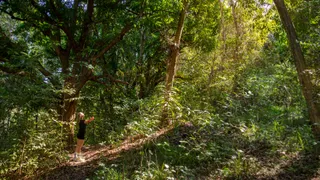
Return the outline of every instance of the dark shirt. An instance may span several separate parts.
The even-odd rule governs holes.
[[[85,124],[85,120],[80,120],[79,125],[78,138],[83,139],[84,139],[84,137],[86,130],[86,126],[88,125]]]

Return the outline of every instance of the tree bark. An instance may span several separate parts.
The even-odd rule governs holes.
[[[238,16],[236,11],[237,1],[233,2],[235,1],[231,0],[230,3],[232,11],[233,20],[236,32],[235,37],[235,44],[233,54],[233,60],[236,62],[238,62],[239,58],[238,56],[239,50],[239,43],[240,33],[240,29],[238,20]]]
[[[181,10],[178,25],[173,44],[170,45],[170,53],[168,58],[167,61],[166,80],[165,85],[165,94],[164,96],[165,102],[162,114],[161,125],[164,126],[169,124],[168,114],[169,108],[169,102],[171,95],[171,91],[173,86],[174,78],[176,71],[176,65],[178,60],[180,48],[180,43],[184,25],[184,22],[186,17],[188,4],[186,0],[184,0],[183,3],[183,9]]]
[[[137,64],[138,72],[138,79],[140,80],[139,84],[140,88],[139,95],[138,94],[139,99],[140,99],[144,98],[145,94],[145,90],[144,81],[145,81],[143,77],[143,65],[144,57],[143,59],[144,53],[144,49],[146,37],[145,32],[146,31],[142,28],[141,27],[140,34],[140,47],[138,61],[138,66]]]
[[[312,125],[312,130],[314,135],[317,140],[320,140],[320,112],[319,107],[320,109],[320,104],[315,100],[316,96],[313,96],[314,88],[312,83],[310,74],[307,69],[306,64],[301,47],[297,38],[297,35],[291,19],[288,12],[283,0],[273,0],[279,13],[281,20],[286,32],[292,54],[298,74],[299,81],[302,88],[302,92],[307,104],[308,111]]]
[[[63,123],[64,121],[67,138],[67,143],[68,147],[72,147],[74,143],[74,121],[76,117],[76,110],[80,93],[81,90],[86,83],[92,76],[92,70],[84,66],[84,67],[79,66],[79,67],[75,66],[73,67],[77,69],[73,69],[71,75],[65,79],[64,84],[64,89],[62,103],[62,110],[60,113],[61,119]],[[77,74],[79,74],[78,78]],[[77,61],[80,62],[80,60]]]
[[[65,81],[64,86],[64,90],[62,102],[62,108],[60,112],[60,116],[61,120],[64,124],[65,135],[68,137],[66,139],[67,143],[67,147],[70,148],[73,146],[74,142],[74,122],[76,115],[77,100],[79,96],[79,91],[75,89],[75,84],[74,78],[67,78]]]

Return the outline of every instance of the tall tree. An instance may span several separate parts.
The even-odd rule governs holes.
[[[168,122],[168,117],[169,103],[175,75],[176,71],[178,58],[179,58],[180,44],[181,39],[184,26],[185,19],[187,14],[188,2],[187,0],[183,0],[183,6],[179,17],[178,26],[174,37],[174,41],[170,44],[170,52],[168,56],[167,63],[166,77],[165,86],[165,96],[164,94],[165,103],[162,116],[162,125],[166,125]]]
[[[20,21],[31,30],[39,32],[42,34],[33,33],[29,33],[30,36],[39,37],[40,41],[48,41],[49,48],[59,61],[59,66],[54,71],[50,71],[39,61],[39,66],[38,70],[49,80],[56,89],[61,90],[60,103],[57,108],[61,121],[64,122],[68,136],[68,144],[73,145],[74,130],[73,123],[79,96],[81,90],[89,80],[98,81],[104,78],[117,83],[126,83],[111,76],[104,68],[96,68],[104,63],[104,55],[120,42],[127,33],[131,30],[132,26],[131,15],[124,16],[125,9],[131,3],[124,1],[108,2],[96,0],[89,0],[85,3],[84,1],[53,1],[55,0],[41,1],[30,0],[26,1],[11,0],[1,1],[1,6],[0,11],[7,14],[13,19]],[[9,73],[17,73],[17,69],[13,72],[12,69],[1,68],[2,71]],[[1,58],[1,61],[10,64],[14,59]],[[58,73],[62,81],[56,81],[57,75]]]
[[[305,99],[307,103],[310,119],[312,123],[312,128],[315,138],[319,140],[320,138],[320,106],[319,101],[316,101],[314,93],[314,88],[312,83],[312,79],[308,70],[306,64],[301,47],[298,40],[296,32],[289,14],[285,4],[283,0],[274,0],[274,2],[278,11],[283,25],[286,32],[290,47],[293,58],[295,63],[296,69],[298,73],[298,77],[301,85],[303,94]]]

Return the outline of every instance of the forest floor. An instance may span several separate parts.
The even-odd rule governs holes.
[[[122,142],[121,144],[116,147],[111,146],[113,145],[105,146],[99,146],[101,145],[95,146],[85,147],[83,151],[83,156],[86,161],[84,162],[76,162],[72,160],[73,154],[69,154],[70,161],[61,164],[57,167],[52,168],[48,171],[42,172],[35,177],[28,177],[25,179],[45,179],[52,180],[50,179],[58,180],[56,179],[63,180],[83,180],[92,175],[94,171],[96,171],[101,161],[116,161],[119,156],[124,153],[131,151],[135,151],[142,148],[144,144],[154,141],[161,136],[166,134],[166,133],[174,128],[174,126],[170,126],[156,132],[150,136],[146,136],[140,135],[129,137]]]
[[[270,155],[270,147],[268,144],[259,141],[254,144],[247,144],[241,143],[241,148],[244,151],[245,157],[250,158],[254,157],[259,162],[249,165],[242,164],[243,168],[245,165],[251,173],[245,174],[240,174],[228,176],[221,176],[213,171],[218,167],[208,166],[206,170],[200,170],[196,179],[272,179],[276,180],[289,179],[305,179],[320,180],[320,160],[319,155],[311,152],[292,153],[283,151],[279,151],[274,154]],[[87,162],[76,162],[72,161],[72,154],[70,154],[70,161],[62,163],[60,165],[49,170],[37,173],[34,177],[27,177],[24,179],[35,179],[84,180],[93,176],[96,171],[100,168],[101,163],[126,165],[129,161],[133,161],[140,158],[134,154],[143,148],[147,144],[155,144],[162,138],[177,138],[172,136],[172,132],[176,130],[177,127],[171,126],[160,130],[149,136],[145,136],[141,135],[129,137],[120,144],[119,145],[101,146],[88,146],[82,151]],[[221,134],[221,138],[225,138],[225,134]],[[182,129],[185,127],[180,125],[178,128]],[[129,156],[129,160],[122,157]],[[182,131],[189,131],[187,128]],[[228,138],[232,139],[232,137],[226,137],[228,140]],[[254,173],[251,169],[255,169]],[[133,166],[137,163],[132,163]],[[134,169],[137,167],[130,167]]]

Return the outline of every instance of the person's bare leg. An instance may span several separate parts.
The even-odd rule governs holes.
[[[77,161],[83,161],[82,157],[81,156],[81,150],[84,143],[84,140],[82,139],[77,139],[77,146],[76,146],[74,159]]]
[[[82,139],[77,139],[77,142],[76,153],[80,154],[81,153],[81,149],[84,143],[84,140]]]

